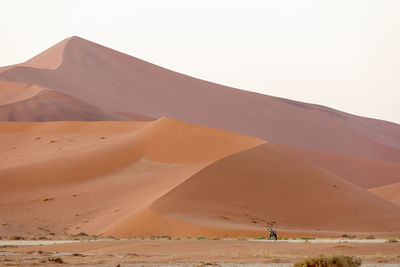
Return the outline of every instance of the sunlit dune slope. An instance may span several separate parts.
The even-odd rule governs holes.
[[[41,92],[43,89],[36,85],[32,85],[23,83],[13,82],[9,82],[1,81],[0,79],[0,106],[10,104],[16,102],[17,102],[30,98]]]

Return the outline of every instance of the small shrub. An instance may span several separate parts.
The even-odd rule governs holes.
[[[262,240],[262,239],[266,239],[266,237],[264,236],[258,236],[260,237],[256,237],[255,239]]]
[[[365,237],[365,239],[368,239],[371,240],[376,238],[372,235]]]
[[[394,238],[391,238],[386,241],[390,243],[395,243],[399,242],[398,239]]]
[[[51,257],[46,259],[51,262],[60,263],[60,264],[64,262],[63,261],[62,258],[58,257]]]
[[[25,238],[21,236],[16,236],[18,235],[14,236],[10,239],[13,240],[24,240]]]
[[[198,238],[197,236],[197,240],[205,240],[207,238],[203,236],[199,236]]]
[[[361,265],[361,259],[351,256],[338,255],[330,256],[321,255],[319,256],[313,257],[309,257],[305,259],[294,264],[294,267],[334,267],[332,266],[339,267],[357,267]]]
[[[88,234],[84,232],[81,232],[76,235],[74,236],[78,236],[77,237],[79,236],[86,237],[88,236]]]
[[[55,198],[51,197],[48,197],[50,198],[44,198],[43,200],[44,202],[53,200]]]

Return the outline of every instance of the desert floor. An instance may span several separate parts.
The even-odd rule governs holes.
[[[280,240],[276,241],[248,239],[206,240],[182,239],[183,240],[149,239],[133,239],[131,240],[123,240],[65,241],[70,243],[39,245],[21,245],[25,244],[45,244],[45,241],[19,241],[13,245],[8,241],[0,241],[0,266],[27,266],[34,265],[57,266],[119,266],[159,266],[291,266],[297,261],[307,256],[318,255],[350,255],[360,257],[364,266],[400,266],[400,243],[383,240],[342,240],[338,239],[322,240]],[[63,263],[56,263],[57,259],[61,259]]]

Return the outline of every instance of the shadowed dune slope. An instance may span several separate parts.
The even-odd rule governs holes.
[[[303,158],[316,165],[321,167],[334,174],[356,185],[366,189],[390,184],[400,182],[400,163],[357,157],[312,150],[301,148],[297,148],[280,145],[276,145],[276,147]]]
[[[70,121],[74,120],[79,121],[100,121],[131,120],[127,117],[102,110],[97,107],[74,98],[60,93],[46,90],[42,90],[42,91],[31,97],[20,101],[0,106],[0,121],[63,121],[67,120]]]
[[[162,68],[78,37],[72,37],[57,45],[50,52],[46,51],[28,65],[24,64],[3,68],[0,74],[0,79],[36,84],[89,103],[103,110],[119,112],[128,112],[154,118],[166,116],[184,121],[245,134],[275,143],[361,157],[393,161],[400,161],[400,126],[394,123],[358,117],[329,108],[240,90],[197,79]],[[60,59],[62,53],[61,65],[57,65]],[[51,66],[43,70],[43,66]]]
[[[312,230],[351,231],[400,231],[400,209],[393,205],[342,179],[308,163],[308,162],[292,156],[268,144],[264,144],[232,155],[215,162],[199,172],[154,203],[151,208],[155,213],[188,223],[203,226],[239,229],[261,229],[266,223],[283,231],[285,229]]]
[[[60,235],[84,231],[93,234],[99,234],[115,222],[126,216],[134,216],[142,207],[154,201],[212,162],[231,154],[266,142],[262,140],[242,135],[181,122],[166,118],[162,118],[151,122],[73,122],[0,122],[0,212],[0,236],[23,235],[38,236],[53,233]]]
[[[393,183],[395,184],[391,184],[374,188],[369,189],[370,192],[380,197],[393,203],[398,206],[400,206],[400,183]]]

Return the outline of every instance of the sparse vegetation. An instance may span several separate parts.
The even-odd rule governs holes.
[[[372,235],[365,237],[365,239],[368,239],[371,240],[376,238]]]
[[[75,237],[79,237],[79,236],[83,237],[87,237],[88,235],[88,234],[84,232],[81,232],[77,234],[76,233]]]
[[[50,201],[55,199],[52,197],[48,197],[50,198],[44,198],[43,201],[45,202]]]
[[[264,236],[258,236],[260,237],[256,237],[255,239],[262,240],[262,239],[266,239],[266,237]]]
[[[205,240],[207,238],[203,236],[199,236],[198,238],[197,236],[197,240]]]
[[[394,238],[391,238],[386,241],[390,243],[395,243],[399,242],[398,239]]]
[[[11,240],[24,240],[26,239],[22,236],[20,236],[16,235],[16,236],[11,237]]]
[[[63,263],[63,262],[62,258],[58,257],[51,257],[47,258],[47,261],[57,263],[61,263],[59,264]]]
[[[294,267],[357,267],[361,265],[361,259],[352,256],[336,255],[332,256],[318,255],[320,256],[306,258],[294,264]]]

